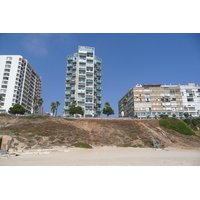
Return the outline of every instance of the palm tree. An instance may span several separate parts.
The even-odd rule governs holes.
[[[51,106],[51,110],[53,114],[53,117],[56,110],[57,109],[56,104],[55,102],[52,102],[50,106]]]
[[[34,95],[33,102],[33,113],[37,113],[36,112],[38,108],[37,104],[38,100],[39,99],[35,96]]]
[[[39,98],[38,101],[38,105],[41,106],[42,106],[42,105],[44,102],[42,98]]]
[[[39,108],[41,107],[44,102],[42,98],[37,98],[36,95],[33,99],[33,113],[38,113],[39,112]]]
[[[58,101],[55,102],[56,106],[56,117],[57,115],[58,106],[60,105],[60,102]]]

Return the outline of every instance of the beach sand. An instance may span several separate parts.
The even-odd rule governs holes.
[[[64,151],[50,152],[46,152],[30,153],[32,152],[22,154],[18,156],[0,156],[0,166],[200,166],[200,149],[182,149],[168,148],[164,149],[142,148],[135,148],[127,147],[129,148],[115,147],[95,147],[92,149],[69,148]]]

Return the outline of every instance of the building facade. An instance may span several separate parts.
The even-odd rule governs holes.
[[[102,59],[95,55],[95,48],[83,46],[78,46],[78,52],[67,56],[66,79],[65,92],[65,96],[64,115],[69,117],[69,109],[73,101],[76,101],[77,106],[81,106],[84,111],[84,117],[101,117],[102,85]]]
[[[194,117],[200,117],[200,86],[198,86],[193,83],[189,83],[188,85],[161,85],[157,84],[145,85],[137,85],[121,98],[119,102],[118,101],[118,106],[119,116],[129,117],[148,118],[152,118],[156,116],[163,114],[167,115],[171,117],[174,115],[177,117],[182,116],[185,112]]]
[[[42,87],[42,79],[31,66],[29,62],[20,55],[0,55],[0,93],[3,98],[0,103],[0,112],[8,112],[9,108],[15,105],[15,104],[19,104],[23,106],[26,110],[26,113],[32,113],[33,109],[33,98],[35,97],[39,98],[41,97]]]

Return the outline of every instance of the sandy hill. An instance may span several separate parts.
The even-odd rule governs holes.
[[[112,119],[69,119],[57,117],[39,116],[33,116],[21,117],[11,116],[0,116],[0,135],[9,135],[13,138],[12,145],[16,148],[28,149],[33,148],[49,148],[52,146],[70,146],[75,143],[80,142],[86,143],[92,146],[101,146],[146,147],[152,147],[152,140],[159,140],[161,147],[178,147],[193,148],[200,147],[200,131],[195,131],[196,135],[184,135],[175,131],[159,126],[159,120],[134,120]]]

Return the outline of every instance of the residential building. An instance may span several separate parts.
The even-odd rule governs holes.
[[[84,111],[84,117],[101,117],[102,85],[102,59],[95,55],[95,47],[78,46],[78,52],[67,56],[66,79],[65,91],[65,95],[64,116],[70,116],[69,109],[73,101],[76,101],[77,105],[75,106],[81,106]]]
[[[36,97],[40,98],[41,96],[42,84],[42,79],[32,67],[28,61],[20,55],[0,55],[0,93],[3,97],[3,99],[0,103],[0,112],[8,112],[9,108],[15,105],[15,104],[19,104],[21,105],[26,109],[26,113],[32,113],[33,111],[33,98]]]
[[[124,95],[118,103],[119,116],[130,117],[148,118],[148,117],[152,118],[156,116],[160,116],[161,114],[165,114],[171,117],[175,115],[178,117],[184,115],[182,114],[187,113],[197,118],[200,114],[200,86],[198,86],[193,83],[189,83],[188,85],[162,85],[158,84],[140,85],[139,84],[129,90],[131,91]]]

